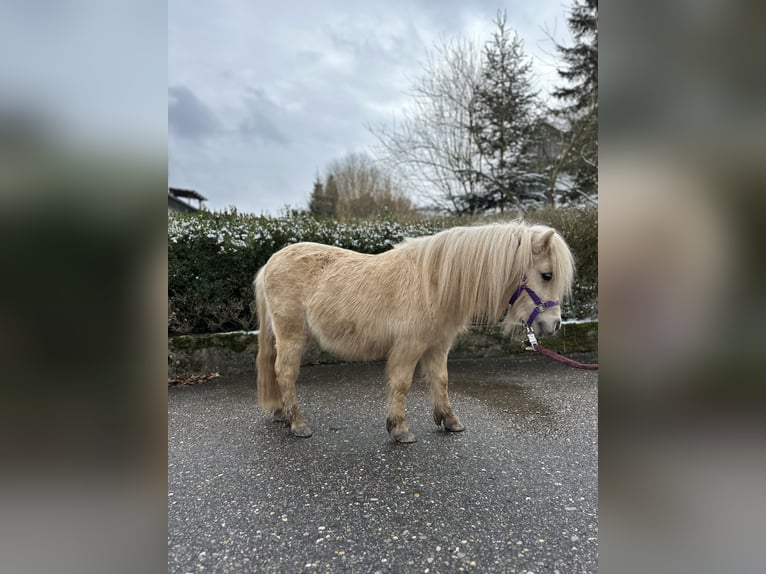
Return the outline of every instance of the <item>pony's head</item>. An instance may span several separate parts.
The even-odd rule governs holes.
[[[527,232],[520,237],[518,251],[519,260],[524,262],[525,271],[520,283],[510,286],[512,292],[505,321],[507,329],[520,324],[532,329],[538,338],[553,335],[561,326],[561,303],[570,296],[574,273],[574,261],[570,250],[563,238],[552,228],[540,225],[532,225],[527,228]]]

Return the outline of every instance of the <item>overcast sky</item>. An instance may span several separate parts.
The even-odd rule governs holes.
[[[542,93],[557,83],[555,49],[548,35],[569,44],[566,16],[572,2],[565,0],[390,0],[366,3],[353,0],[287,1],[226,0],[219,2],[168,1],[169,49],[168,78],[169,186],[195,189],[208,198],[207,207],[216,210],[234,205],[239,211],[276,214],[283,206],[305,207],[315,175],[346,152],[367,150],[375,141],[365,126],[388,121],[406,105],[409,80],[418,76],[425,52],[442,37],[468,37],[480,44],[490,38],[498,8],[507,10],[508,24],[523,39]]]

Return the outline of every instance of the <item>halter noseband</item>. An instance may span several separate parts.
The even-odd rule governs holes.
[[[560,305],[559,301],[544,301],[530,288],[526,284],[526,277],[524,277],[521,283],[511,297],[509,302],[509,306],[512,306],[519,298],[523,291],[526,291],[535,304],[535,307],[526,322],[527,329],[530,329],[535,319],[539,313],[543,312],[549,308]]]

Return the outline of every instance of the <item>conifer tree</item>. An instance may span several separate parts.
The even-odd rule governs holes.
[[[317,175],[309,202],[309,212],[316,217],[335,217],[337,214],[337,190],[333,177],[328,178],[327,184],[324,186]]]
[[[568,19],[568,25],[575,42],[572,46],[556,46],[565,65],[557,71],[566,84],[553,91],[554,97],[560,100],[561,106],[556,113],[570,124],[568,147],[560,159],[561,167],[574,175],[574,195],[589,195],[597,192],[598,156],[598,0],[575,0]]]
[[[471,132],[485,162],[480,173],[481,195],[480,202],[484,209],[503,208],[511,206],[523,207],[541,202],[544,196],[544,179],[537,169],[535,158],[536,148],[533,141],[539,105],[538,96],[532,85],[531,62],[524,52],[522,40],[506,26],[506,14],[500,11],[495,21],[496,29],[491,40],[484,47],[481,79],[474,96],[475,123]]]

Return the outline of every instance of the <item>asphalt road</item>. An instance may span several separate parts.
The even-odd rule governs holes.
[[[428,388],[418,376],[408,400],[408,420],[419,442],[407,445],[393,444],[385,430],[386,389],[382,364],[353,364],[304,367],[297,389],[303,410],[315,434],[311,439],[298,439],[256,407],[254,377],[223,377],[200,385],[170,388],[168,406],[168,571],[173,573],[220,572],[428,572],[576,573],[597,571],[598,518],[597,495],[597,373],[567,368],[542,357],[450,361],[450,396],[467,431],[456,434],[441,432],[432,422]]]

